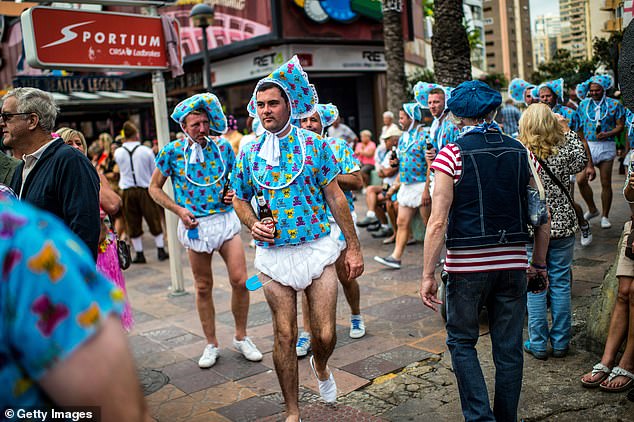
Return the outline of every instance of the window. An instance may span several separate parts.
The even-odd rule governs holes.
[[[490,52],[485,55],[490,58],[494,58],[495,57],[495,53],[494,52]]]
[[[485,33],[485,35],[491,35],[495,32],[492,30],[486,30]]]
[[[495,42],[494,44],[494,41],[487,41],[486,44],[487,47],[494,46]]]
[[[490,12],[492,9],[492,7],[484,7],[483,10],[483,12]]]

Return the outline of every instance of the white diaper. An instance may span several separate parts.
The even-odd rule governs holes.
[[[223,243],[231,239],[240,232],[241,226],[240,221],[234,210],[223,213],[215,214],[197,219],[198,223],[197,229],[198,239],[191,239],[188,234],[189,230],[185,226],[179,218],[177,231],[178,239],[186,249],[191,249],[196,252],[207,253],[211,253],[221,247]]]
[[[269,248],[257,247],[254,264],[257,270],[283,285],[291,287],[297,291],[301,291],[308,287],[313,280],[321,276],[325,267],[334,263],[339,256],[342,249],[341,244],[335,241],[328,235],[317,240],[297,245],[292,245]]]
[[[425,186],[425,182],[417,182],[419,183],[405,184],[401,184],[397,194],[397,200],[400,205],[412,208],[417,208],[421,206],[422,202],[422,195]]]
[[[344,250],[346,247],[346,241],[342,231],[332,216],[329,217],[330,229],[331,229],[330,233],[330,237],[340,245],[341,250]],[[356,227],[357,217],[356,212],[352,211],[351,215],[357,237],[359,236],[359,231],[357,225]]]

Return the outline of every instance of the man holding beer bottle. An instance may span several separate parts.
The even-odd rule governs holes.
[[[264,293],[272,312],[274,332],[273,359],[286,406],[288,422],[299,421],[298,390],[298,367],[295,347],[297,339],[297,292],[304,290],[308,300],[311,324],[313,357],[309,361],[318,381],[320,396],[327,402],[335,402],[337,394],[336,384],[327,363],[335,345],[335,322],[338,281],[334,265],[343,247],[329,236],[330,228],[325,207],[329,207],[335,220],[343,232],[347,244],[344,261],[349,278],[357,278],[363,271],[363,260],[346,199],[336,180],[339,170],[334,156],[327,141],[315,134],[292,125],[291,120],[311,116],[315,111],[317,96],[296,56],[257,84],[248,108],[250,114],[259,118],[266,132],[242,148],[231,183],[235,190],[234,205],[240,219],[249,229],[257,245],[254,265],[263,275]],[[259,191],[271,210],[275,225],[263,221],[254,213],[250,201]]]
[[[227,130],[227,122],[219,101],[213,94],[205,93],[192,96],[178,104],[171,116],[183,129],[187,139],[172,141],[160,151],[156,159],[156,167],[150,184],[149,193],[158,204],[179,216],[178,229],[178,239],[187,250],[195,282],[197,309],[207,344],[198,363],[201,368],[208,368],[214,365],[219,355],[218,343],[215,330],[215,312],[212,295],[213,281],[211,262],[214,251],[218,251],[226,264],[232,289],[232,307],[236,328],[233,346],[249,361],[259,361],[263,356],[246,334],[246,330],[249,301],[249,293],[245,286],[246,276],[246,262],[243,244],[239,236],[240,222],[232,207],[233,192],[226,183],[235,163],[235,156],[229,142],[219,136]],[[175,201],[168,197],[162,189],[168,177],[172,179]],[[211,136],[218,137],[214,141]]]

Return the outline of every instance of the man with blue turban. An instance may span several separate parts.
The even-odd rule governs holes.
[[[235,166],[235,156],[229,142],[219,136],[227,130],[227,121],[219,101],[212,93],[202,93],[185,99],[176,106],[171,116],[181,127],[186,136],[184,140],[176,140],[163,147],[156,158],[156,167],[150,185],[150,194],[157,203],[178,216],[178,239],[187,250],[195,282],[197,309],[207,344],[198,363],[201,368],[209,368],[215,364],[219,354],[215,325],[215,312],[212,293],[213,284],[212,255],[217,250],[226,264],[232,291],[232,312],[236,325],[233,346],[249,361],[261,361],[262,355],[246,333],[249,302],[249,293],[245,286],[247,272],[244,248],[239,233],[242,226],[231,204],[235,193],[227,187],[230,174]],[[175,200],[171,199],[162,189],[168,178],[172,180]]]

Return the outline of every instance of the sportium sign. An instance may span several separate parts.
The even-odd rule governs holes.
[[[105,12],[93,12],[43,7],[34,7],[24,12],[21,17],[21,22],[27,62],[33,67],[72,69],[164,69],[168,67],[164,35],[160,18],[147,16]]]

